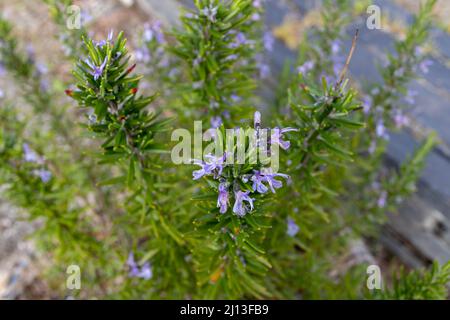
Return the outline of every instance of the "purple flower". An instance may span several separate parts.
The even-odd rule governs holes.
[[[260,193],[265,193],[268,191],[268,187],[267,187],[262,183],[266,181],[264,176],[259,172],[261,171],[255,171],[253,176],[251,177],[251,181],[253,181],[253,183],[252,187],[253,191]]]
[[[248,43],[245,34],[241,32],[238,32],[235,37],[235,41],[231,42],[229,46],[231,48],[237,48]]]
[[[411,104],[411,105],[415,103],[415,96],[417,96],[417,91],[409,89],[408,88],[407,93],[405,97],[405,101],[410,104]]]
[[[275,193],[275,189],[278,189],[282,187],[283,185],[281,181],[274,179],[277,177],[281,177],[286,179],[287,181],[289,178],[289,176],[285,174],[277,173],[272,173],[271,170],[267,173],[264,173],[264,177],[266,182],[268,183],[272,193]]]
[[[145,42],[151,42],[154,38],[159,44],[163,44],[165,41],[164,33],[162,31],[161,27],[161,23],[160,21],[156,21],[155,23],[151,25],[147,23],[144,26],[143,38]]]
[[[220,207],[220,213],[224,214],[227,210],[227,208],[229,201],[229,196],[227,188],[226,183],[220,183],[218,189],[219,193],[217,203],[217,207]]]
[[[150,53],[147,47],[144,47],[136,49],[135,54],[136,60],[141,62],[148,63],[151,59]]]
[[[208,18],[212,23],[215,23],[216,21],[216,16],[218,8],[211,5],[208,7],[206,7],[202,9],[202,14]]]
[[[340,41],[338,40],[334,40],[331,44],[331,51],[333,55],[337,55],[339,53],[340,49]]]
[[[42,160],[35,151],[31,149],[27,143],[24,143],[23,146],[23,159],[27,162],[43,163],[42,162]]]
[[[106,56],[103,62],[100,66],[96,66],[88,59],[85,60],[85,63],[92,69],[91,74],[94,78],[94,80],[96,80],[100,77],[102,76],[103,72],[107,62],[107,58]]]
[[[196,165],[201,166],[201,169],[193,171],[193,180],[197,180],[206,175],[214,174],[216,177],[221,175],[225,161],[226,157],[226,152],[224,155],[219,157],[214,156],[211,154],[205,155],[205,160],[207,161],[202,161],[194,159],[193,162]]]
[[[368,114],[370,111],[372,107],[372,98],[370,96],[366,95],[365,95],[362,100],[363,104],[363,112],[366,114]]]
[[[433,61],[429,59],[424,59],[419,65],[419,67],[422,73],[426,74],[429,72],[429,68],[432,64],[433,66]]]
[[[211,125],[211,127],[215,129],[220,127],[223,122],[221,117],[219,116],[214,116],[216,117],[212,117],[210,121]]]
[[[52,176],[51,172],[47,170],[43,169],[38,169],[40,170],[35,170],[34,173],[40,178],[43,183],[45,183],[49,182]]]
[[[405,73],[405,69],[402,67],[398,68],[400,69],[395,70],[394,75],[396,77],[403,77]]]
[[[408,124],[409,122],[409,120],[407,116],[403,114],[404,113],[400,110],[397,110],[395,113],[393,118],[396,126],[398,128],[400,128]]]
[[[141,269],[138,275],[136,276],[142,278],[146,280],[151,279],[153,274],[152,273],[152,269],[149,263],[147,261],[141,268]]]
[[[272,192],[275,193],[275,189],[280,189],[283,185],[281,181],[274,179],[277,177],[281,177],[286,179],[290,179],[288,175],[279,173],[272,173],[272,169],[267,169],[263,172],[255,170],[253,175],[250,179],[253,183],[252,187],[253,191],[260,193],[265,193],[268,191],[268,187],[264,183],[268,184]]]
[[[377,121],[376,128],[376,135],[381,138],[388,139],[388,134],[386,128],[382,119],[380,119]]]
[[[112,43],[113,36],[114,32],[115,31],[111,30],[110,31],[108,34],[107,40],[101,40],[95,43],[96,46],[98,47],[102,47],[108,43],[106,42]]]
[[[0,98],[1,100],[4,96],[4,93],[2,89],[0,89]]]
[[[387,197],[387,193],[386,191],[382,191],[380,194],[379,199],[378,197],[377,204],[378,208],[384,208],[386,205]]]
[[[306,61],[305,63],[297,68],[298,73],[306,74],[307,73],[314,68],[314,64],[315,65],[313,61]]]
[[[293,237],[298,233],[300,229],[299,227],[291,217],[288,217],[287,220],[287,234],[291,237]]]
[[[126,262],[129,268],[129,277],[134,277],[141,278],[147,280],[151,278],[152,278],[152,269],[150,263],[146,262],[140,269],[139,267],[135,261],[134,256],[134,255],[131,251]]]
[[[262,4],[261,6],[261,0],[254,0],[252,3],[253,7],[256,8],[261,8]]]
[[[232,54],[228,56],[223,60],[226,61],[231,61],[236,60],[240,57],[236,54]]]
[[[235,203],[233,207],[233,212],[237,215],[241,217],[245,216],[246,213],[252,211],[254,207],[253,205],[253,201],[254,199],[249,196],[249,191],[244,192],[240,190],[236,192],[235,193]],[[248,204],[244,204],[244,201],[248,202],[246,203]]]
[[[251,17],[251,20],[254,21],[258,21],[262,18],[261,17],[259,13],[253,13]]]
[[[284,141],[283,138],[283,134],[287,132],[294,131],[298,131],[298,129],[288,127],[280,130],[279,128],[275,128],[273,129],[274,131],[271,135],[271,143],[274,144],[278,144],[283,150],[287,150],[290,146],[290,142],[288,141]]]
[[[272,32],[264,32],[263,39],[263,43],[265,50],[269,51],[269,52],[273,51],[273,47],[275,39],[271,33]]]

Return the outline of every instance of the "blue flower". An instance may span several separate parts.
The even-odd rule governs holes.
[[[34,171],[34,173],[40,178],[43,183],[45,183],[49,182],[52,176],[51,172],[47,170],[43,169],[39,169]]]
[[[377,201],[377,204],[378,208],[384,208],[386,206],[387,196],[387,192],[383,190],[384,191],[381,191],[380,195]]]
[[[153,272],[152,274],[152,269],[150,263],[146,262],[140,269],[134,259],[134,255],[131,251],[130,253],[127,260],[127,264],[129,268],[129,277],[134,277],[141,278],[147,280],[152,278]]]
[[[208,18],[212,23],[216,22],[216,16],[218,8],[211,5],[202,9],[202,14]]]
[[[256,192],[261,193],[265,193],[268,191],[268,187],[264,183],[264,182],[268,184],[272,192],[275,193],[275,189],[280,189],[283,185],[281,181],[274,179],[277,177],[281,177],[287,180],[289,179],[289,175],[278,173],[272,173],[272,169],[265,169],[264,173],[256,170],[250,180],[253,181],[252,189]]]
[[[88,59],[85,60],[85,63],[92,69],[91,74],[94,78],[94,80],[96,80],[100,77],[102,76],[103,72],[107,62],[107,58],[106,56],[103,62],[100,66],[96,66]]]
[[[31,149],[27,143],[24,143],[23,146],[23,159],[27,162],[29,162],[42,163],[42,159],[35,151]]]
[[[255,174],[251,177],[251,181],[253,181],[253,183],[252,187],[253,191],[260,193],[265,193],[268,191],[268,187],[267,187],[262,183],[265,181],[266,181],[264,176],[258,171],[255,171]]]
[[[288,217],[287,220],[287,234],[291,237],[293,237],[298,233],[300,229],[299,227],[291,217]]]
[[[386,140],[388,140],[389,136],[387,132],[387,130],[382,119],[380,119],[377,121],[376,128],[376,134],[378,137],[383,138]]]
[[[418,92],[414,90],[408,89],[407,92],[405,99],[406,102],[412,105],[415,103],[415,96],[417,96]]]
[[[372,107],[372,98],[370,97],[371,96],[365,95],[362,100],[363,104],[363,112],[366,114],[368,114],[370,111]]]
[[[277,173],[273,173],[269,172],[264,174],[264,177],[268,184],[273,194],[274,192],[275,194],[275,189],[278,189],[282,187],[283,185],[281,181],[274,179],[277,177],[281,177],[286,179],[287,181],[289,178],[289,176],[285,174]]]
[[[422,73],[426,74],[429,72],[429,68],[432,64],[433,66],[433,61],[429,59],[424,59],[419,65],[419,67],[422,72]]]
[[[194,159],[193,163],[201,167],[201,169],[193,171],[193,180],[197,180],[206,175],[211,175],[212,173],[216,177],[220,176],[222,172],[226,157],[226,153],[222,156],[217,157],[210,154],[204,156],[206,161],[202,161]]]
[[[227,210],[227,208],[229,201],[229,196],[226,183],[225,182],[221,182],[223,183],[220,183],[218,188],[219,192],[217,203],[217,207],[220,207],[220,213],[224,214]]]
[[[244,192],[240,190],[236,192],[235,193],[235,203],[233,207],[233,212],[237,215],[241,217],[245,216],[246,213],[252,211],[254,207],[253,205],[253,201],[254,199],[249,196],[249,191]],[[244,204],[244,201],[248,202],[246,203],[248,204]]]
[[[287,150],[290,146],[290,142],[288,141],[284,141],[283,138],[283,134],[287,132],[294,131],[298,131],[298,129],[288,127],[280,130],[279,128],[274,128],[274,132],[271,135],[271,143],[274,144],[278,144],[282,149]]]
[[[314,68],[314,62],[312,61],[306,61],[305,63],[297,68],[298,73],[306,74],[307,73]]]
[[[210,121],[211,125],[211,127],[215,129],[220,127],[223,122],[221,117],[219,116],[214,116],[216,117],[212,117]]]

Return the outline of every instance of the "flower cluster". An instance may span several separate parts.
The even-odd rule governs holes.
[[[195,159],[191,162],[201,168],[193,172],[193,179],[197,180],[203,177],[210,177],[218,182],[217,190],[218,190],[217,206],[222,214],[226,213],[230,204],[230,198],[234,196],[234,204],[232,210],[237,216],[241,217],[254,210],[254,199],[252,195],[268,193],[269,189],[273,193],[283,186],[283,181],[276,178],[282,178],[289,182],[290,177],[285,174],[273,172],[272,168],[262,166],[262,164],[256,164],[253,166],[247,166],[241,169],[237,175],[234,173],[236,165],[227,161],[228,152],[224,152],[222,155],[216,156],[211,154],[205,155],[205,161]],[[287,150],[290,146],[289,141],[283,140],[283,133],[298,130],[293,128],[274,128],[270,138],[270,144],[278,144],[283,150]],[[261,116],[259,112],[255,112],[255,133],[259,130]],[[256,138],[256,145],[260,142]]]

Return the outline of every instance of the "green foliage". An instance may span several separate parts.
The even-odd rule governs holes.
[[[423,272],[401,273],[391,288],[370,296],[364,288],[366,262],[352,256],[353,243],[374,233],[385,220],[387,210],[394,211],[401,200],[413,193],[427,156],[438,140],[433,134],[397,169],[382,166],[387,143],[380,131],[380,123],[387,130],[396,130],[396,112],[403,110],[402,99],[424,56],[416,51],[427,41],[434,1],[428,1],[422,8],[404,39],[397,42],[394,53],[388,55],[388,65],[380,70],[382,81],[359,88],[375,107],[368,111],[351,81],[344,79],[357,39],[350,48],[343,48],[344,29],[351,21],[353,5],[349,0],[326,1],[321,15],[322,25],[299,47],[298,70],[292,73],[287,63],[268,117],[273,128],[267,134],[258,113],[253,107],[259,99],[252,90],[259,86],[263,46],[260,18],[263,10],[257,2],[246,0],[231,1],[195,0],[195,9],[183,13],[180,27],[166,35],[157,23],[144,28],[134,62],[123,32],[98,42],[91,39],[86,26],[70,33],[65,26],[70,0],[45,0],[73,69],[73,86],[61,80],[54,80],[44,87],[45,81],[57,76],[51,71],[45,74],[33,54],[23,52],[9,22],[0,17],[0,60],[18,89],[17,100],[0,100],[0,182],[4,196],[27,213],[28,217],[42,222],[36,236],[41,247],[53,260],[48,280],[57,284],[57,293],[64,292],[65,267],[74,263],[80,265],[84,276],[81,298],[171,299],[212,298],[333,299],[337,298],[432,299],[446,297],[446,285],[450,277],[449,264]],[[206,152],[204,159],[193,159],[193,165],[175,166],[167,155],[172,147],[168,133],[171,127],[184,127],[195,120],[211,122],[210,139],[223,147],[228,146],[227,133],[234,132],[232,147]],[[279,156],[280,173],[271,171],[261,156]],[[238,145],[245,151],[245,163],[224,162],[239,155]],[[269,146],[252,162],[258,147],[267,142]],[[67,103],[67,95],[80,107],[74,111]],[[151,94],[147,94],[144,84],[150,84]],[[249,120],[253,113],[256,117],[252,125]]]
[[[448,296],[448,287],[450,276],[450,261],[440,267],[436,261],[432,266],[430,270],[418,270],[407,273],[403,270],[395,277],[391,288],[383,290],[381,294],[377,297],[383,299],[408,300],[422,300],[426,299],[435,300],[445,300]]]
[[[186,74],[186,81],[178,88],[183,95],[182,104],[186,112],[196,108],[194,115],[198,116],[221,117],[226,125],[231,124],[237,120],[236,116],[245,117],[250,117],[249,100],[252,91],[255,87],[255,83],[252,78],[256,73],[255,59],[254,55],[259,46],[257,41],[251,40],[254,35],[254,25],[249,18],[256,11],[250,0],[228,1],[195,1],[196,11],[189,11],[181,19],[183,29],[173,32],[178,44],[171,50],[183,61]],[[239,44],[243,41],[247,44]]]

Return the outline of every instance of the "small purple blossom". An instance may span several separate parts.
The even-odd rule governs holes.
[[[230,43],[229,47],[232,48],[237,48],[241,46],[245,45],[249,42],[248,41],[244,33],[240,32],[236,33],[235,39],[234,41]]]
[[[109,34],[108,32],[107,40],[101,40],[95,43],[96,46],[98,47],[102,47],[108,43],[112,43],[113,36],[114,32],[113,30],[110,30]]]
[[[263,39],[263,43],[265,50],[269,52],[273,51],[273,48],[275,40],[271,32],[264,32]]]
[[[372,107],[372,98],[370,96],[366,95],[364,95],[362,100],[363,104],[363,112],[366,114],[368,114],[370,111]]]
[[[151,266],[149,262],[144,263],[140,269],[139,267],[135,261],[134,256],[134,255],[131,251],[126,262],[129,268],[129,277],[134,277],[141,278],[146,280],[151,279],[153,275]]]
[[[223,122],[221,117],[219,116],[216,116],[212,117],[210,121],[211,125],[211,127],[215,129],[220,127]]]
[[[274,179],[277,177],[281,177],[287,180],[289,179],[289,175],[278,173],[273,173],[270,168],[262,172],[255,170],[253,175],[250,179],[253,183],[252,187],[253,191],[260,193],[266,193],[269,189],[264,183],[268,184],[272,192],[275,193],[275,189],[280,189],[283,185],[281,181]]]
[[[135,57],[137,61],[145,63],[147,63],[151,60],[151,56],[149,51],[147,47],[142,47],[135,50]]]
[[[103,62],[100,66],[96,66],[88,59],[85,60],[85,63],[92,69],[91,74],[94,78],[94,80],[98,80],[98,78],[102,76],[103,72],[107,62],[107,58],[106,56]]]
[[[197,180],[206,175],[214,174],[216,177],[221,175],[225,161],[226,157],[226,153],[222,156],[217,157],[210,154],[204,156],[206,161],[202,161],[194,159],[192,163],[201,167],[201,169],[193,171],[193,180]]]
[[[262,18],[261,17],[259,13],[253,13],[251,17],[251,20],[254,21],[258,21]]]
[[[424,59],[419,65],[419,67],[422,73],[427,74],[429,71],[429,67],[433,65],[433,61],[429,59]]]
[[[331,51],[333,55],[337,55],[340,51],[341,47],[340,42],[339,40],[334,40],[331,44]]]
[[[387,196],[387,192],[383,190],[380,194],[379,199],[378,197],[377,204],[378,208],[384,208],[386,206]]]
[[[283,134],[287,132],[294,131],[298,131],[298,129],[288,127],[280,130],[280,129],[276,127],[276,128],[272,129],[275,131],[271,134],[271,143],[274,144],[278,144],[283,150],[287,150],[290,146],[290,142],[288,141],[283,140]]]
[[[254,8],[260,8],[262,7],[261,0],[254,0],[252,3],[252,4]]]
[[[255,171],[253,177],[252,175],[251,180],[253,183],[252,187],[253,191],[257,192],[262,194],[267,192],[268,191],[268,187],[267,187],[262,183],[265,182],[265,177],[259,172],[261,171]]]
[[[23,147],[23,157],[24,161],[28,162],[41,163],[42,163],[42,160],[35,151],[31,149],[27,143],[24,143],[22,147]]]
[[[227,210],[227,209],[229,202],[229,196],[226,183],[223,182],[219,184],[218,191],[219,191],[217,203],[217,207],[221,208],[220,209],[220,213],[224,214]]]
[[[52,176],[51,172],[47,170],[43,169],[39,169],[34,171],[34,173],[40,178],[43,183],[45,183],[49,182]]]
[[[288,217],[287,220],[287,234],[291,237],[293,237],[298,233],[300,229],[299,227],[291,217]]]
[[[145,42],[150,42],[154,39],[156,39],[157,43],[161,44],[165,43],[165,39],[164,34],[161,27],[161,21],[157,21],[151,25],[147,23],[144,26],[143,38]]]
[[[218,7],[214,7],[211,5],[202,9],[202,14],[208,18],[212,23],[215,23],[216,21],[216,17],[218,9]]]
[[[388,135],[387,130],[382,119],[380,119],[377,121],[376,128],[376,135],[381,138],[388,139]]]
[[[408,117],[400,110],[398,110],[394,113],[394,117],[393,117],[395,124],[397,128],[400,128],[406,125],[408,125],[409,121]]]
[[[266,173],[264,173],[264,175],[265,179],[269,185],[270,189],[271,189],[272,193],[275,193],[275,189],[278,189],[282,187],[283,185],[281,181],[274,179],[277,177],[281,177],[287,180],[289,180],[289,176],[285,174],[277,173],[273,173],[270,171]]]
[[[315,64],[314,63],[313,61],[306,61],[306,62],[297,68],[298,73],[306,74],[307,73],[313,69]]]
[[[413,105],[415,102],[415,98],[417,95],[418,94],[417,91],[414,90],[408,89],[405,97],[405,101],[410,104]]]
[[[254,199],[249,196],[249,191],[244,192],[240,190],[236,192],[235,193],[235,203],[233,207],[233,212],[240,217],[244,217],[246,213],[252,211],[254,207],[253,205],[253,201]],[[248,203],[246,205],[244,201]]]

